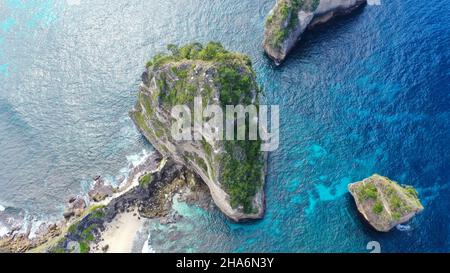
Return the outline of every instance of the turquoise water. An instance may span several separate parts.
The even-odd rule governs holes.
[[[61,213],[65,197],[70,193],[82,193],[93,174],[104,174],[114,183],[143,149],[152,149],[136,131],[127,115],[135,100],[143,65],[149,57],[164,50],[167,43],[219,41],[228,48],[248,54],[252,58],[260,82],[265,88],[267,103],[281,105],[281,148],[270,155],[267,183],[267,215],[262,221],[245,224],[231,223],[216,210],[209,210],[177,204],[176,209],[186,216],[176,224],[167,226],[150,225],[150,244],[155,251],[310,252],[366,252],[367,242],[377,240],[384,252],[450,252],[449,180],[450,68],[450,7],[443,1],[381,1],[381,6],[368,6],[356,13],[308,33],[283,66],[277,68],[264,56],[261,47],[264,18],[274,1],[237,0],[93,1],[0,1],[0,205],[27,209],[33,215],[56,217]],[[377,234],[362,222],[346,190],[347,184],[364,178],[374,173],[379,173],[418,188],[427,210],[410,223],[411,231]]]

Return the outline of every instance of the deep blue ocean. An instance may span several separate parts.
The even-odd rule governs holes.
[[[218,211],[175,203],[175,208],[185,217],[175,224],[162,226],[155,221],[149,224],[151,247],[158,252],[367,252],[367,242],[379,241],[382,252],[450,252],[450,7],[446,0],[412,1],[381,0],[381,5],[369,6],[308,33],[282,66],[276,67],[263,53],[261,45],[265,17],[275,0],[0,0],[0,207],[21,208],[37,218],[56,219],[61,215],[67,195],[85,192],[93,175],[103,174],[114,184],[145,151],[151,152],[152,148],[137,132],[127,114],[136,100],[140,77],[146,61],[171,43],[219,41],[227,48],[248,54],[253,61],[258,80],[265,90],[265,103],[280,105],[281,142],[278,150],[270,154],[267,181],[267,214],[263,220],[245,224],[231,223]],[[376,172],[418,189],[426,210],[411,222],[409,232],[394,230],[386,235],[375,232],[362,221],[346,188],[348,183],[358,181]]]

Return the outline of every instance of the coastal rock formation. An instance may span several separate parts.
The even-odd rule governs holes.
[[[4,235],[8,235],[21,230],[25,226],[26,222],[26,214],[25,210],[10,207],[6,207],[5,209],[0,211],[0,232],[1,230],[0,237]]]
[[[397,225],[407,222],[418,213],[424,209],[419,199],[417,191],[412,186],[401,186],[395,182],[385,177],[376,174],[357,183],[350,184],[348,188],[355,200],[358,210],[371,225],[377,230],[383,232],[387,232]]]
[[[159,152],[198,174],[208,186],[215,203],[224,214],[236,221],[261,218],[264,213],[264,194],[263,190],[265,157],[260,150],[261,141],[221,141],[213,139],[211,131],[196,128],[189,128],[189,133],[197,134],[201,140],[175,140],[171,132],[171,128],[175,119],[171,115],[172,106],[185,104],[193,112],[196,98],[201,98],[200,115],[203,107],[211,104],[224,109],[225,105],[258,104],[260,91],[250,60],[247,56],[227,51],[219,44],[210,42],[205,46],[195,43],[179,48],[170,44],[171,54],[157,56],[147,63],[147,68],[142,77],[138,101],[130,115],[140,131]]]
[[[15,232],[17,233],[11,233],[6,236],[0,238],[0,253],[4,252],[19,253],[25,252],[31,249],[41,245],[50,240],[57,237],[61,234],[64,222],[60,222],[56,223],[42,223],[38,228],[34,236],[30,238],[30,229],[24,233]]]
[[[4,210],[0,211],[0,227],[6,227],[8,232],[0,234],[0,253],[6,252],[10,253],[24,252],[29,250],[44,243],[48,240],[61,234],[61,229],[65,222],[66,221],[59,221],[55,223],[45,223],[34,222],[39,225],[32,229],[33,218],[29,219],[25,210],[9,207]]]
[[[86,203],[83,197],[79,196],[75,196],[70,198],[68,203],[63,214],[63,215],[65,219],[69,219],[74,216],[78,217],[81,216],[84,211],[86,207]]]
[[[278,64],[282,62],[300,39],[303,33],[308,29],[320,24],[327,22],[336,16],[349,13],[364,4],[368,0],[277,0],[275,7],[270,12],[266,20],[265,27],[263,47],[268,56]]]
[[[114,192],[114,188],[110,185],[105,184],[105,183],[102,177],[98,176],[94,177],[94,185],[92,189],[90,190],[88,194],[92,201],[97,202],[103,201],[105,199],[112,196]]]

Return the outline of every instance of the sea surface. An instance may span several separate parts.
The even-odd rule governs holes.
[[[274,4],[273,0],[0,0],[0,210],[16,209],[36,220],[58,219],[68,195],[85,193],[94,175],[103,174],[112,184],[117,183],[144,154],[152,152],[152,148],[137,131],[127,115],[135,102],[141,75],[146,61],[171,43],[219,41],[226,47],[250,55],[265,94],[264,103],[280,105],[281,114],[280,149],[270,154],[266,189],[267,197],[267,213],[263,220],[245,224],[230,223],[220,212],[175,202],[174,208],[185,217],[175,224],[163,226],[154,221],[149,224],[148,249],[161,252],[368,252],[367,243],[379,241],[382,252],[450,252],[450,6],[447,1],[381,0],[380,5],[369,5],[350,16],[343,17],[308,33],[282,66],[276,67],[263,53],[261,46],[264,18]],[[346,188],[347,184],[367,177],[376,172],[418,189],[426,209],[410,223],[406,231],[395,230],[386,234],[374,232],[360,217]]]

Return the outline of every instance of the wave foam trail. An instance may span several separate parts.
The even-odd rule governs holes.
[[[149,242],[150,240],[150,233],[149,235],[146,241],[145,241],[143,246],[142,249],[141,253],[155,253],[155,251],[151,246]]]

